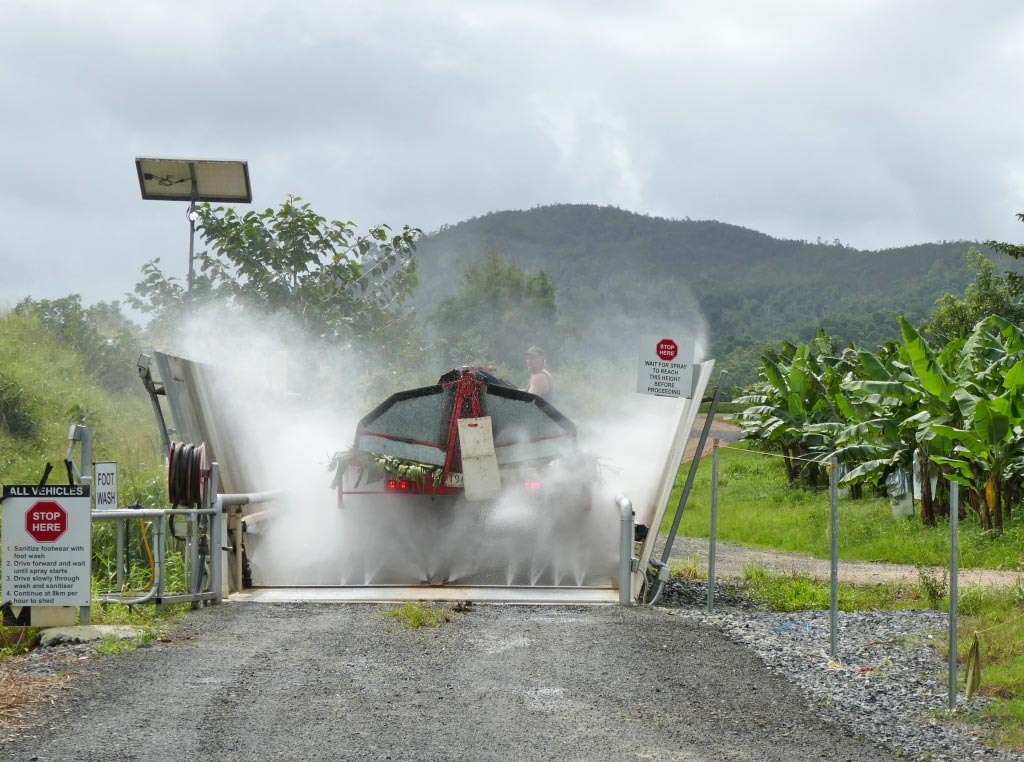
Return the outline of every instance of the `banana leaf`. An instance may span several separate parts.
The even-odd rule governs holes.
[[[973,637],[972,643],[968,652],[966,667],[966,679],[965,677],[967,699],[970,700],[976,693],[981,684],[981,668],[980,645],[977,631]]]

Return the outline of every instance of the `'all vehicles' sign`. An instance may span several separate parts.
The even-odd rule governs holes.
[[[640,344],[637,392],[662,396],[690,398],[692,394],[695,343],[692,339],[661,334],[641,336]]]
[[[3,487],[0,567],[2,567],[2,602],[20,606],[89,606],[91,596],[91,514],[89,486],[8,485]]]

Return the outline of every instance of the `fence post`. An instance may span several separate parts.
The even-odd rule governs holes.
[[[838,464],[836,459],[832,459],[830,463],[830,577],[830,655],[833,660],[838,660],[838,496]]]
[[[710,614],[714,609],[716,546],[719,473],[719,438],[713,439],[712,464],[711,499],[711,519],[709,537],[709,553],[708,594],[707,609]]]
[[[959,484],[955,480],[950,482],[950,531],[951,535],[949,625],[949,652],[948,663],[949,669],[948,680],[949,710],[955,710],[957,702],[958,624],[957,626],[958,604],[958,522],[959,500]]]

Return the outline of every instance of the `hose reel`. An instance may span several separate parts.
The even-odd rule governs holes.
[[[168,493],[171,504],[175,507],[182,506],[190,508],[197,507],[202,503],[204,496],[203,476],[207,469],[205,443],[198,445],[187,443],[172,443],[169,451],[168,474]]]

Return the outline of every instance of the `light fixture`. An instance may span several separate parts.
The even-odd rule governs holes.
[[[141,193],[144,200],[189,201],[187,215],[190,225],[188,292],[192,290],[194,278],[194,248],[195,224],[199,217],[194,205],[199,201],[233,203],[251,203],[252,195],[247,161],[150,158],[137,157],[135,161]]]

